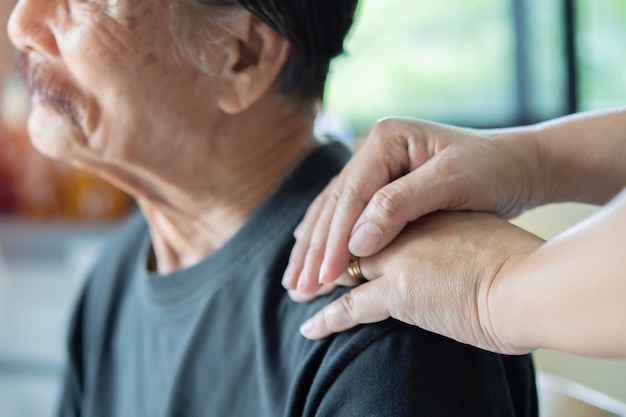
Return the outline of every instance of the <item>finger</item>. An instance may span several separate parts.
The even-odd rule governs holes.
[[[370,146],[369,148],[365,147],[358,153],[350,163],[350,170],[346,171],[343,180],[343,186],[340,193],[330,227],[323,260],[323,265],[319,279],[323,283],[333,282],[346,268],[350,258],[350,253],[348,249],[348,243],[356,221],[376,191],[392,180],[396,169],[387,165],[390,164],[396,167],[402,164],[386,156],[387,152],[379,146]]]
[[[430,160],[417,169],[383,187],[376,192],[357,221],[348,244],[350,252],[357,256],[365,257],[373,255],[389,244],[408,223],[424,215],[437,210],[452,208],[459,205],[464,197],[459,185],[463,182],[458,180],[459,175],[452,173],[445,175],[441,174],[438,158]]]
[[[309,339],[321,339],[331,334],[349,329],[357,325],[382,321],[390,317],[390,312],[387,302],[390,298],[385,280],[376,280],[357,287],[342,296],[321,310],[303,324],[300,329],[301,334]]]
[[[324,205],[326,193],[321,193],[314,201],[307,211],[303,220],[294,233],[296,241],[292,249],[287,267],[282,280],[282,285],[287,289],[293,290],[297,288],[298,280],[302,271],[310,241],[309,237],[316,226],[319,215]]]
[[[316,220],[313,232],[316,236],[302,236],[298,229],[298,240],[305,239],[302,244],[309,244],[312,239],[317,239],[324,248],[324,254],[319,264],[313,260],[306,263],[300,277],[305,281],[298,285],[313,289],[313,277],[318,273],[318,282],[326,283],[331,282],[346,268],[350,255],[347,247],[356,220],[371,197],[379,188],[411,169],[415,169],[429,158],[428,146],[417,146],[412,139],[415,135],[409,130],[405,129],[407,122],[402,120],[388,119],[377,123],[371,131],[370,136],[361,150],[355,155],[342,172],[324,192],[331,195],[326,199],[325,204],[332,200],[334,211],[327,225],[326,218]]]
[[[288,290],[288,294],[291,299],[296,302],[308,302],[320,296],[325,295],[335,290],[339,286],[336,282],[331,284],[326,284],[322,286],[316,293],[312,294],[306,294],[302,293],[297,290]]]
[[[337,203],[335,190],[336,186],[328,190],[324,204],[314,228],[310,233],[310,242],[307,250],[303,268],[298,279],[297,290],[305,294],[313,294],[318,291],[320,287],[319,278],[320,270],[327,239],[329,226]]]
[[[305,231],[313,230],[313,228],[319,217],[319,215],[325,203],[325,200],[327,195],[327,191],[325,190],[316,197],[307,210],[303,218],[295,229],[294,232],[294,237],[298,238],[306,236]],[[328,187],[331,187],[336,181],[336,177],[329,183]]]
[[[353,287],[363,283],[363,279],[359,280],[352,277],[346,272],[345,272],[340,275],[338,279],[332,283],[328,284],[321,284],[321,288],[313,294],[307,294],[299,292],[297,289],[292,289],[288,290],[288,294],[293,301],[298,302],[308,302],[320,296],[327,294],[331,292],[340,286]]]
[[[320,282],[330,282],[347,267],[350,255],[348,244],[357,219],[362,213],[365,207],[375,193],[382,187],[425,162],[428,158],[428,146],[417,146],[413,143],[414,135],[404,129],[405,121],[398,119],[386,119],[377,123],[371,131],[367,140],[361,149],[349,163],[349,169],[341,173],[343,187],[331,225],[324,258]],[[376,236],[370,238],[371,246],[377,246]]]
[[[354,278],[347,273],[347,271],[344,271],[334,282],[334,284],[338,284],[339,286],[352,287],[359,285],[363,283],[368,280],[365,277],[361,279]],[[325,285],[331,285],[329,284],[322,284]]]

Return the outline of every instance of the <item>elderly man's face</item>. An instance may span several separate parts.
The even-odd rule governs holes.
[[[22,54],[20,67],[32,97],[32,110],[29,120],[29,129],[34,144],[43,152],[56,157],[65,158],[92,169],[112,173],[129,167],[170,162],[184,137],[207,128],[215,111],[214,95],[217,82],[199,72],[196,67],[176,55],[177,49],[170,28],[170,0],[19,0],[9,23],[10,38]],[[217,71],[220,64],[220,50],[216,48],[212,56]]]

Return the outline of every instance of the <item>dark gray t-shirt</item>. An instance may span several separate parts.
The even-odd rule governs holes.
[[[292,232],[310,203],[351,156],[339,143],[331,143],[316,150],[249,219],[231,240],[196,266],[164,276],[150,273],[146,267],[150,249],[149,230],[141,214],[130,219],[111,243],[90,278],[76,310],[71,329],[70,359],[60,411],[61,416],[152,417],[177,417],[430,416],[536,416],[536,397],[531,357],[508,357],[485,352],[391,320],[361,327],[321,341],[307,341],[297,331],[303,321],[340,294],[342,290],[303,305],[291,302],[280,283],[293,241]]]

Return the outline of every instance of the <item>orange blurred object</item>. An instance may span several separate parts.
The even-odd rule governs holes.
[[[16,202],[16,198],[14,192],[12,172],[10,162],[13,155],[13,145],[7,136],[4,128],[0,125],[0,213],[8,213],[14,210]]]
[[[17,199],[15,192],[14,176],[15,172],[13,168],[17,157],[18,147],[17,143],[10,134],[10,130],[4,122],[0,119],[0,213],[11,213],[15,211],[17,207]]]

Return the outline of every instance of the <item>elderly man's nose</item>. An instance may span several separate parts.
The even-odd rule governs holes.
[[[14,8],[9,20],[7,28],[9,37],[11,41],[17,49],[25,52],[34,51],[49,55],[57,55],[59,51],[52,28],[53,20],[58,14],[57,10],[59,6],[59,2],[55,0],[19,0]]]

